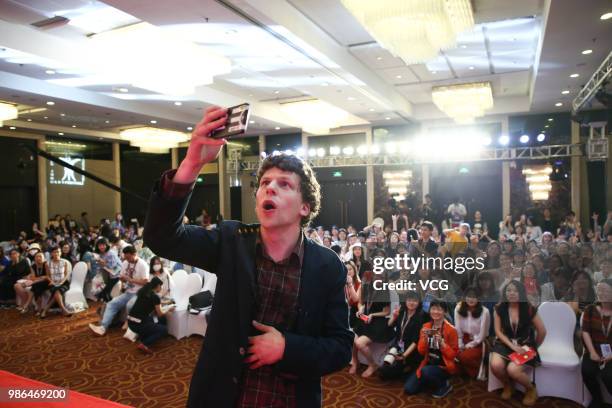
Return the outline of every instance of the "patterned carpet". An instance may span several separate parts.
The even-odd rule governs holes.
[[[123,339],[120,330],[113,329],[103,338],[96,337],[88,328],[88,324],[96,321],[95,306],[71,319],[52,314],[43,321],[30,315],[22,316],[15,310],[0,310],[0,368],[20,375],[136,407],[160,407],[168,408],[185,406],[189,380],[202,340],[197,335],[178,341],[170,337],[163,339],[154,346],[155,356],[142,355],[133,344]],[[518,395],[513,402],[506,403],[500,400],[497,394],[486,392],[485,383],[462,379],[453,379],[454,391],[446,398],[437,401],[426,394],[408,397],[403,394],[401,381],[385,384],[377,379],[364,380],[359,377],[350,375],[346,370],[324,378],[324,406],[341,408],[426,407],[522,407]],[[559,399],[541,398],[536,407],[578,407],[578,405]]]

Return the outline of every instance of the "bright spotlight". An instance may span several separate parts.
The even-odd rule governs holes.
[[[313,148],[311,149],[309,149],[308,154],[309,157],[315,157],[317,154],[317,150]]]
[[[329,150],[330,154],[330,155],[335,156],[335,155],[339,155],[341,151],[340,147],[336,146],[331,146]]]
[[[342,151],[344,155],[350,156],[354,154],[354,148],[352,146],[348,146],[344,148],[343,147]]]
[[[281,154],[281,152],[277,150],[275,150],[272,152],[272,156],[277,156]]]
[[[541,133],[537,135],[537,141],[539,142],[543,142],[545,139],[545,134],[543,133]]]
[[[397,153],[396,146],[396,144],[391,142],[385,144],[385,149],[388,154],[392,154]]]
[[[491,138],[487,136],[488,137],[483,137],[482,140],[482,145],[487,146],[489,146],[492,142]]]
[[[376,155],[380,153],[380,147],[377,145],[372,145],[370,148],[370,153],[374,155]]]
[[[323,148],[318,148],[316,151],[316,155],[321,158],[325,156],[325,149]]]
[[[265,159],[267,156],[266,152],[261,152],[260,155],[261,159]]]
[[[290,149],[286,150],[283,152],[287,155],[294,155],[294,151]]]
[[[505,135],[504,135],[499,138],[499,144],[504,145],[508,145],[510,141],[510,140],[509,136]]]
[[[530,139],[528,135],[525,134],[523,135],[519,138],[520,143],[521,143],[525,144],[529,142],[529,138]]]
[[[362,156],[366,155],[368,150],[366,145],[360,145],[357,149],[357,153]]]
[[[300,148],[297,149],[296,154],[296,155],[300,157],[304,157],[305,153],[304,149],[300,147]]]

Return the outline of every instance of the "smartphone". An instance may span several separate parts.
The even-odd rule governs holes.
[[[249,122],[250,106],[247,102],[239,105],[227,108],[227,119],[225,124],[211,132],[211,137],[217,139],[234,137],[245,133]]]

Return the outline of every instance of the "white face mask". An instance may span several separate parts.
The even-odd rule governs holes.
[[[162,265],[158,264],[154,265],[153,266],[153,270],[156,272],[160,271],[162,269]]]

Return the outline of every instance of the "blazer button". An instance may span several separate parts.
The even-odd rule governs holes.
[[[244,347],[240,347],[239,349],[239,353],[242,357],[243,356],[245,355],[245,351]]]

